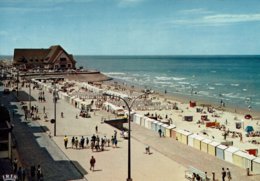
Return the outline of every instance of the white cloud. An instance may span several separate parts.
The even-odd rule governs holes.
[[[255,22],[260,21],[260,14],[217,14],[213,15],[209,15],[196,18],[194,18],[178,19],[170,22],[171,24],[175,25],[179,25],[198,26],[219,26],[228,25],[236,23]]]
[[[245,22],[260,21],[260,14],[220,14],[216,15],[206,16],[203,18],[205,21],[205,22],[212,23],[234,23]]]
[[[184,10],[180,11],[180,13],[185,14],[193,14],[191,15],[198,14],[209,14],[214,12],[201,8],[196,8],[198,9],[192,9]]]

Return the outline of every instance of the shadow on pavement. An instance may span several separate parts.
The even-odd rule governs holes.
[[[11,104],[18,100],[12,95],[6,97],[2,99],[1,92],[0,94],[2,103],[8,108],[14,119],[12,123],[14,124],[14,128],[12,132],[15,138],[16,148],[19,154],[19,160],[23,166],[28,169],[34,165],[37,167],[37,165],[41,165],[43,176],[45,181],[54,181],[75,180],[83,178],[83,174],[88,172],[82,168],[78,162],[74,161],[70,161],[66,156],[52,140],[44,133],[48,128],[40,126],[37,122],[33,121],[26,124],[22,119],[23,117],[19,114],[21,110],[18,111],[18,107]]]

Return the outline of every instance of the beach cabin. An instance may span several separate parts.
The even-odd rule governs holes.
[[[172,129],[171,132],[171,137],[176,140],[177,140],[176,133],[177,130],[176,129]]]
[[[148,129],[149,129],[149,126],[150,122],[149,118],[143,116],[144,123],[144,127]]]
[[[163,133],[162,127],[163,123],[158,121],[157,124],[157,126],[156,130],[158,133],[159,129],[161,129]]]
[[[193,116],[184,116],[183,118],[183,122],[184,121],[192,122],[193,120]]]
[[[208,154],[215,156],[216,156],[216,148],[219,144],[220,146],[220,143],[215,141],[213,141],[209,143],[208,146]]]
[[[238,166],[244,168],[248,168],[252,171],[253,170],[252,166],[252,162],[256,157],[247,153],[247,152],[242,151],[238,151],[234,153],[233,156],[233,163]]]
[[[166,137],[173,137],[172,134],[173,136],[172,132],[172,128],[173,129],[177,127],[173,124],[172,124],[168,126],[167,126],[165,134]]]
[[[133,117],[133,122],[139,125],[140,125],[141,121],[141,119],[142,115],[138,114],[134,114]]]
[[[166,130],[168,126],[168,125],[163,123],[161,126],[161,129],[164,136],[166,136]]]
[[[238,151],[240,151],[238,150],[240,149],[235,147],[232,146],[228,147],[225,151],[225,160],[231,163],[233,163],[233,154]]]
[[[188,143],[188,136],[192,134],[191,132],[184,130],[176,130],[176,138],[178,141],[183,143],[187,145]]]
[[[144,116],[141,116],[140,119],[140,125],[144,127],[145,127],[145,121]]]
[[[148,125],[148,129],[150,129],[151,131],[152,127],[152,123],[154,120],[147,117],[146,116],[146,121]]]
[[[202,140],[206,139],[205,138],[199,135],[196,135],[196,137],[194,137],[193,143],[193,147],[199,150],[201,150],[201,144]]]
[[[211,144],[212,140],[208,139],[205,139],[201,141],[201,151],[206,152],[204,153],[208,153],[208,147],[210,146],[208,146],[210,142]]]
[[[156,132],[157,132],[157,123],[159,123],[159,121],[153,120],[152,123],[152,130]]]
[[[217,146],[216,149],[216,157],[220,159],[225,160],[225,154],[224,153],[225,149],[229,148],[228,147],[224,145],[221,145],[221,144]]]
[[[188,141],[188,146],[194,147],[193,146],[194,142],[194,138],[198,135],[196,134],[191,134],[190,136],[189,134]]]
[[[254,174],[260,174],[260,157],[256,157],[252,162],[253,167],[252,165],[253,169],[252,170]]]

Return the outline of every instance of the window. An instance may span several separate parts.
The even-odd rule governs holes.
[[[68,68],[72,67],[71,66],[71,64],[68,64]]]
[[[65,58],[60,58],[61,63],[62,62],[66,62],[67,59]]]

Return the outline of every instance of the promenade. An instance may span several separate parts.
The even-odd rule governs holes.
[[[65,149],[63,141],[64,135],[68,136],[70,140],[72,136],[77,136],[79,140],[82,136],[90,138],[95,132],[95,127],[98,126],[98,134],[101,138],[105,136],[110,139],[114,132],[115,128],[101,122],[102,118],[112,117],[113,116],[103,111],[99,111],[95,113],[91,113],[92,118],[82,118],[76,119],[74,115],[79,114],[79,110],[62,100],[59,100],[57,104],[57,136],[53,138],[53,124],[46,122],[43,118],[43,108],[44,106],[49,119],[54,118],[53,114],[54,106],[51,94],[44,92],[47,102],[43,103],[32,101],[32,105],[38,106],[40,116],[41,120],[25,122],[23,114],[21,110],[21,105],[9,96],[6,100],[10,102],[10,109],[16,110],[15,117],[15,125],[14,134],[16,135],[17,145],[20,154],[20,158],[23,165],[28,166],[35,164],[41,164],[43,172],[45,176],[45,180],[76,180],[84,178],[86,180],[93,181],[126,180],[127,174],[127,140],[120,138],[118,130],[118,137],[119,139],[118,148],[106,147],[104,152],[92,152],[90,148],[84,149],[73,149],[71,148]],[[187,146],[169,138],[161,138],[155,133],[132,123],[132,180],[166,181],[170,180],[185,181],[184,172],[189,165],[208,172],[210,177],[212,172],[216,172],[216,178],[220,180],[222,167],[231,169],[233,180],[241,181],[248,180],[260,180],[260,176],[254,176],[248,177],[245,170],[195,149]],[[89,160],[92,156],[96,158],[95,172],[89,171]],[[151,148],[152,155],[145,154],[145,148],[148,144]],[[38,96],[38,90],[33,90],[32,95],[36,100]],[[59,117],[61,112],[64,112],[64,118]],[[50,132],[52,137],[47,136]],[[22,94],[19,98],[23,99]],[[28,91],[26,88],[22,90]],[[71,146],[69,140],[69,147]]]

